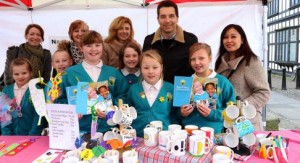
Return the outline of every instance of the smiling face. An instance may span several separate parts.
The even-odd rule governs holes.
[[[134,69],[136,68],[138,64],[138,58],[139,60],[138,53],[137,51],[136,51],[132,48],[131,47],[127,47],[124,51],[124,56],[123,60],[125,67],[125,68],[130,69]]]
[[[226,49],[229,54],[234,56],[235,54],[241,46],[243,42],[240,34],[236,29],[232,28],[230,28],[225,34],[222,41],[225,49]]]
[[[32,74],[33,73],[29,71],[28,66],[29,65],[24,64],[22,65],[18,65],[17,67],[17,65],[12,67],[12,77],[15,81],[16,84],[19,88],[23,86],[28,83],[31,78]]]
[[[208,96],[213,96],[215,92],[215,88],[213,84],[209,84],[207,85],[206,86],[206,92],[210,95]]]
[[[195,94],[201,94],[203,91],[203,87],[201,83],[199,81],[195,81],[193,85],[193,89]]]
[[[197,76],[204,77],[206,77],[211,73],[209,69],[209,66],[212,60],[211,56],[208,53],[205,49],[200,49],[196,51],[190,56],[190,62],[191,66],[195,72]]]
[[[157,83],[160,79],[162,74],[163,68],[161,64],[156,60],[153,58],[146,56],[145,56],[141,62],[141,72],[145,81],[150,84],[153,85]]]
[[[78,28],[73,31],[72,32],[72,38],[71,36],[72,40],[76,43],[74,44],[80,45],[82,36],[86,33],[88,29],[84,26],[82,25],[83,26],[79,26],[79,28]]]
[[[54,53],[52,57],[52,67],[56,69],[59,73],[63,73],[65,70],[67,68],[72,65],[73,61],[72,60],[70,57],[70,55],[65,51],[58,51]]]
[[[171,37],[176,31],[176,26],[178,22],[178,17],[176,16],[175,9],[172,7],[161,7],[159,11],[158,22],[160,26],[161,31],[164,37]]]
[[[40,45],[42,41],[43,41],[41,32],[38,28],[34,27],[31,27],[28,32],[25,36],[25,37],[27,41],[31,46],[35,46],[36,47]]]
[[[102,43],[93,43],[91,44],[83,45],[82,47],[82,51],[84,55],[84,60],[89,64],[93,65],[97,65],[100,61],[102,54],[103,48]]]
[[[123,24],[121,28],[117,30],[117,38],[120,42],[124,42],[128,41],[128,40],[130,37],[131,32],[131,28],[129,23],[124,23],[126,24]]]

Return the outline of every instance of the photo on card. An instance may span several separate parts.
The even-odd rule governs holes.
[[[218,97],[217,88],[217,78],[208,78],[194,77],[193,82],[192,90],[191,101],[196,104],[200,104],[205,105],[210,108],[212,109],[216,109],[217,97]]]

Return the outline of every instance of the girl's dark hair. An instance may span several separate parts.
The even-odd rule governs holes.
[[[138,56],[139,58],[141,54],[141,50],[140,48],[136,43],[131,41],[131,42],[128,43],[123,46],[120,51],[119,57],[120,69],[124,68],[125,67],[123,59],[124,59],[125,52],[126,48],[131,48],[135,50],[138,54]],[[138,62],[137,67],[139,67],[139,59]]]
[[[220,45],[216,61],[215,65],[215,69],[216,71],[219,67],[221,63],[221,59],[227,52],[227,51],[224,46],[223,41],[224,38],[227,31],[233,28],[234,29],[241,35],[241,38],[243,42],[238,50],[235,57],[244,56],[244,60],[246,61],[246,66],[248,66],[252,58],[255,59],[257,59],[257,57],[250,47],[245,33],[241,26],[234,24],[228,24],[223,30],[220,37]]]

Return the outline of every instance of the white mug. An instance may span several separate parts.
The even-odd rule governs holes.
[[[158,143],[158,132],[156,128],[154,127],[146,127],[144,130],[144,145],[147,146],[156,146]]]
[[[195,125],[187,125],[185,126],[184,127],[186,131],[187,131],[189,135],[192,135],[192,131],[194,130],[198,130],[199,127]]]
[[[199,129],[205,132],[207,137],[210,138],[211,142],[213,142],[214,136],[214,129],[210,127],[202,127]]]
[[[227,120],[228,117],[231,121],[232,120],[236,119],[239,115],[240,113],[239,108],[234,105],[229,105],[225,110],[225,118],[223,118]]]
[[[189,151],[191,155],[198,157],[204,155],[202,154],[207,154],[209,152],[210,146],[211,141],[210,140],[208,137],[205,137],[197,135],[193,135],[189,137]],[[206,143],[207,141],[208,145],[206,147]]]
[[[131,115],[130,114],[130,113],[120,110],[116,110],[113,116],[113,121],[115,124],[119,124],[123,125],[128,126],[132,123],[133,119]]]
[[[167,145],[171,138],[172,134],[172,132],[170,131],[163,131],[159,132],[159,149],[163,151],[167,151]]]
[[[70,163],[75,161],[76,159],[78,163],[80,157],[80,153],[79,150],[72,150],[65,153],[65,154],[60,157],[60,162],[66,163]]]
[[[151,121],[150,124],[150,125],[156,127],[158,131],[159,132],[163,130],[163,125],[162,121],[157,121],[159,120],[155,121]]]
[[[236,136],[235,132],[234,134],[232,130],[228,128],[226,131],[226,133],[223,137],[223,144],[231,148],[233,148],[237,146],[239,142],[239,138],[237,134]]]
[[[241,114],[247,119],[251,119],[255,117],[256,115],[256,108],[252,105],[251,105],[247,103],[249,102],[245,101],[242,109],[241,110]]]
[[[253,133],[249,133],[251,134],[248,134],[242,137],[242,140],[245,145],[250,146],[254,145],[256,142],[256,138],[254,134]]]
[[[137,163],[138,161],[138,153],[134,150],[131,150],[123,152],[122,156],[123,158],[123,163]]]
[[[228,156],[230,159],[231,160],[233,161],[234,155],[234,154],[233,150],[226,146],[217,146],[215,149],[215,153],[223,154]]]
[[[175,124],[171,124],[168,126],[168,130],[172,132],[174,132],[176,130],[181,130],[182,129],[181,125]]]
[[[60,159],[60,162],[63,163],[75,163],[79,162],[79,158],[72,156],[67,156],[63,155]]]
[[[130,126],[127,127],[121,130],[120,135],[122,137],[122,141],[124,145],[125,144],[129,141],[130,141],[134,140],[132,139],[136,137],[136,130],[134,129]]]
[[[192,133],[192,135],[197,135],[202,137],[206,137],[206,132],[205,132],[201,130],[193,130]]]
[[[218,153],[213,155],[212,163],[234,163],[227,155]]]
[[[167,148],[168,152],[175,156],[181,156],[185,155],[186,140],[184,136],[180,135],[173,135],[170,140],[167,145]]]
[[[115,150],[107,150],[106,152],[105,150],[104,157],[104,158],[108,159],[110,163],[119,163],[119,151]]]

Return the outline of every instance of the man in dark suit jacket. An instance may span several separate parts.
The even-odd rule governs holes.
[[[198,42],[197,38],[194,34],[184,31],[178,24],[178,6],[174,2],[170,1],[162,1],[157,8],[158,22],[160,26],[156,32],[145,37],[143,47],[143,51],[147,50],[152,49],[158,50],[163,59],[164,73],[164,80],[174,84],[174,76],[191,76],[193,72],[192,68],[190,67],[189,60],[189,47],[193,44]]]

